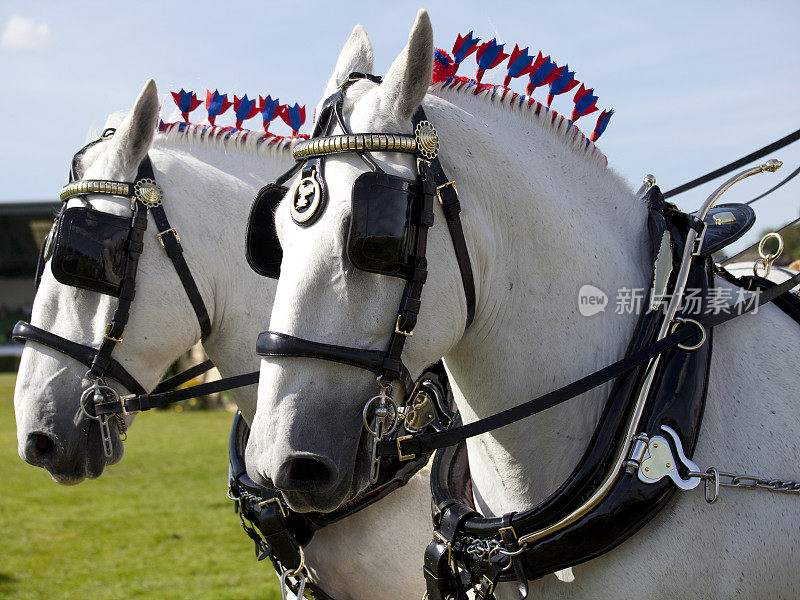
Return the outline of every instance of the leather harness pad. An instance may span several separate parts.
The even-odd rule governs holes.
[[[701,256],[710,256],[743,236],[755,223],[756,217],[752,208],[745,204],[721,204],[710,209],[705,219],[706,229]]]

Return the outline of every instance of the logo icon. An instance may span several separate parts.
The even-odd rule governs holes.
[[[587,283],[580,288],[578,296],[578,308],[581,315],[586,317],[590,317],[600,312],[604,312],[608,304],[608,296],[600,289]]]

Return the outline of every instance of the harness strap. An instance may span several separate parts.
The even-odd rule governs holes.
[[[12,333],[12,339],[19,342],[24,343],[31,341],[48,347],[74,359],[88,367],[92,365],[96,353],[95,349],[64,338],[20,320],[14,327]],[[106,373],[110,378],[118,382],[130,391],[138,393],[145,393],[144,389],[133,376],[128,373],[122,365],[112,358],[108,362]]]
[[[696,326],[687,324],[653,344],[585,377],[544,395],[481,420],[444,432],[424,434],[411,438],[377,442],[377,456],[408,456],[454,445],[468,438],[494,430],[536,414],[568,400],[611,380],[673,347],[698,335]],[[757,304],[744,299],[732,306],[730,311],[711,316],[700,321],[703,328],[710,329],[742,315],[746,314],[784,294],[800,283],[800,273],[782,283],[760,293]]]
[[[194,378],[207,372],[214,367],[214,363],[209,359],[167,379],[159,383],[151,393],[159,393],[170,390],[189,381]]]
[[[183,250],[178,233],[170,224],[162,203],[150,208],[150,212],[158,229],[157,237],[168,256],[171,260],[197,317],[201,333],[201,339],[205,339],[211,333],[211,324],[209,315],[198,288],[189,268],[183,256]],[[137,179],[147,178],[155,181],[155,177],[150,159],[146,156],[140,166]]]
[[[143,203],[137,200],[134,204],[130,235],[128,242],[128,259],[125,265],[125,276],[122,278],[118,303],[111,320],[107,327],[103,340],[89,368],[89,372],[97,378],[103,377],[107,370],[111,360],[111,354],[116,345],[123,340],[125,330],[129,317],[131,305],[135,296],[135,281],[138,268],[138,262],[142,252],[144,235],[147,228],[147,210]],[[137,180],[141,178],[137,174]],[[140,164],[140,174],[142,168]]]
[[[185,388],[157,393],[143,393],[136,395],[124,396],[117,400],[95,404],[95,412],[97,416],[119,413],[127,413],[140,412],[161,407],[184,400],[250,385],[258,384],[259,371],[224,378],[214,381]]]
[[[385,358],[386,354],[378,350],[367,350],[317,342],[295,337],[284,333],[268,331],[259,334],[256,346],[257,354],[261,356],[273,356],[311,358],[316,358],[340,363],[365,369],[380,375],[385,372],[386,363]],[[411,375],[400,361],[391,364],[392,368],[397,369],[399,377],[410,391],[412,382]]]
[[[444,214],[450,234],[459,268],[466,300],[467,312],[465,329],[469,328],[474,318],[476,299],[474,279],[471,263],[460,217],[461,207],[455,183],[447,178],[438,156],[430,162],[430,170],[435,187],[435,192]],[[412,121],[415,126],[427,118],[421,105],[414,114]]]

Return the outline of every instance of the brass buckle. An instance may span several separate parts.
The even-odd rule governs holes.
[[[418,156],[416,159],[417,165],[417,170],[419,175],[423,174],[422,173],[421,164],[425,164],[426,166],[430,167],[431,164],[430,161],[425,159]]]
[[[488,576],[484,574],[482,577],[483,580],[486,585],[486,590],[485,590],[487,594],[492,594],[494,589],[494,583]]]
[[[166,249],[162,236],[166,234],[171,232],[174,236],[176,241],[179,243],[181,242],[181,238],[174,227],[167,230],[157,233],[157,237],[160,244],[161,244],[162,248]]]
[[[409,331],[405,331],[400,329],[400,321],[402,317],[402,315],[398,315],[396,322],[395,330],[394,331],[399,334],[403,335],[407,337],[412,337],[414,332],[412,331],[414,330]]]
[[[502,539],[502,532],[506,531],[510,531],[512,534],[515,540],[519,539],[512,525],[507,527],[499,528],[498,531]]]
[[[284,508],[280,499],[278,498],[270,498],[270,499],[263,501],[258,504],[259,509],[271,503],[275,503],[277,504],[281,514],[286,519],[286,514]]]
[[[437,538],[445,544],[448,550],[448,566],[452,566],[452,545],[438,530],[434,529],[433,532],[434,538]]]
[[[406,455],[402,454],[401,442],[410,439],[412,439],[413,435],[407,435],[405,436],[398,436],[396,439],[396,443],[398,455],[398,459],[402,462],[408,460],[414,459],[417,456],[414,453]]]
[[[437,186],[436,191],[437,198],[441,206],[444,204],[441,195],[441,190],[449,186],[453,188],[454,192],[456,193],[456,197],[458,197],[458,192],[454,181],[449,181],[444,184]]]
[[[124,327],[122,333],[119,338],[114,338],[109,335],[112,328],[112,323],[108,323],[106,329],[104,338],[117,343],[121,343],[123,341],[125,332],[125,328]]]

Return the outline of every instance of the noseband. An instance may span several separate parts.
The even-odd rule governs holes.
[[[380,392],[364,406],[364,426],[376,441],[398,431],[398,420],[406,415],[407,406],[399,409],[391,398],[392,382],[401,381],[407,393],[419,387],[402,360],[401,354],[406,340],[413,335],[421,305],[421,293],[428,274],[426,252],[428,228],[434,224],[433,200],[437,198],[444,212],[461,274],[467,305],[466,328],[471,324],[475,309],[475,291],[472,271],[459,214],[461,210],[455,183],[447,178],[438,159],[438,136],[420,106],[412,118],[415,134],[352,134],[343,117],[342,108],[346,91],[354,82],[364,79],[380,83],[380,77],[353,72],[338,91],[324,101],[312,138],[296,145],[293,151],[297,164],[272,185],[282,195],[289,191],[282,184],[299,171],[302,177],[291,200],[291,212],[294,223],[304,228],[312,225],[324,210],[329,195],[324,176],[325,158],[331,154],[356,153],[370,169],[356,180],[353,190],[352,212],[347,251],[353,265],[364,271],[402,278],[406,281],[395,322],[386,351],[371,350],[321,343],[273,331],[262,332],[258,337],[257,351],[260,356],[317,358],[358,367],[376,373]],[[376,151],[409,153],[416,157],[417,177],[411,180],[386,173],[369,154]],[[377,477],[377,457],[373,451],[372,481]],[[338,123],[344,135],[330,135]]]

